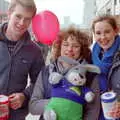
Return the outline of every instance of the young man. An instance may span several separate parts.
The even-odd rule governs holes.
[[[31,40],[30,36],[27,30],[30,24],[33,17],[36,13],[36,7],[34,1],[35,0],[11,0],[11,2],[8,11],[8,23],[5,23],[1,26],[0,31],[0,94],[5,95],[9,97],[10,108],[9,113],[9,120],[25,120],[25,118],[28,112],[28,100],[29,100],[32,93],[33,87],[39,72],[44,65],[44,61],[39,47],[32,41]],[[28,75],[29,75],[31,79],[30,80],[29,86],[27,86],[28,80]]]

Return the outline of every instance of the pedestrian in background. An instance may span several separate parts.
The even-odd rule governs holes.
[[[9,105],[10,109],[9,114],[9,120],[25,120],[25,118],[28,113],[28,102],[32,93],[33,87],[39,72],[44,65],[44,61],[42,56],[41,51],[38,46],[35,42],[31,40],[29,33],[27,30],[30,24],[32,19],[36,13],[36,6],[34,2],[34,0],[11,0],[8,11],[8,23],[4,23],[0,28],[0,79],[0,94],[8,96],[9,100]],[[28,81],[28,73],[30,77],[30,81],[28,86],[27,87]],[[0,110],[4,109],[5,108],[0,108]]]

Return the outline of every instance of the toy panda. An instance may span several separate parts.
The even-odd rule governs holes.
[[[82,120],[83,112],[83,104],[86,102],[90,103],[89,102],[93,101],[95,95],[94,94],[90,88],[85,87],[86,79],[86,73],[87,71],[91,72],[100,73],[100,69],[96,66],[88,64],[84,65],[80,65],[80,64],[71,68],[64,76],[59,73],[55,72],[52,72],[49,77],[49,81],[52,85],[52,98],[51,96],[50,101],[48,104],[45,108],[44,117],[45,120]]]

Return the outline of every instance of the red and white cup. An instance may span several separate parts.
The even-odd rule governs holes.
[[[0,120],[8,120],[9,112],[9,102],[8,97],[4,95],[0,95],[0,110],[1,108],[0,113]],[[2,109],[3,109],[3,110],[2,111]]]

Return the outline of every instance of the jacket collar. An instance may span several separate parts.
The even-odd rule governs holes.
[[[16,55],[16,54],[20,49],[22,46],[28,43],[27,41],[30,41],[30,35],[28,31],[26,31],[20,40],[19,39],[14,49],[13,56]],[[1,25],[3,26],[0,27],[0,41],[6,42],[7,44],[7,39],[5,35],[5,30],[6,32],[7,26],[9,24],[5,23]]]
[[[0,27],[0,40],[5,40],[6,39],[5,32],[6,30],[8,25],[8,23],[5,23],[1,25],[1,27]],[[21,39],[22,39],[22,41],[27,41],[27,40],[30,40],[30,35],[29,32],[27,31],[24,34]],[[21,40],[20,40],[21,41]]]
[[[50,74],[52,72],[57,72],[63,75],[67,73],[69,69],[70,69],[75,66],[81,64],[87,64],[86,60],[85,59],[81,59],[77,60],[72,59],[60,56],[60,57],[53,62],[49,65],[49,70]],[[71,66],[72,67],[68,68],[63,67],[62,63],[61,65],[61,61],[65,61],[69,64],[71,64]]]
[[[1,25],[0,30],[0,40],[4,40],[5,38],[5,32],[7,28],[7,23],[5,23]]]

